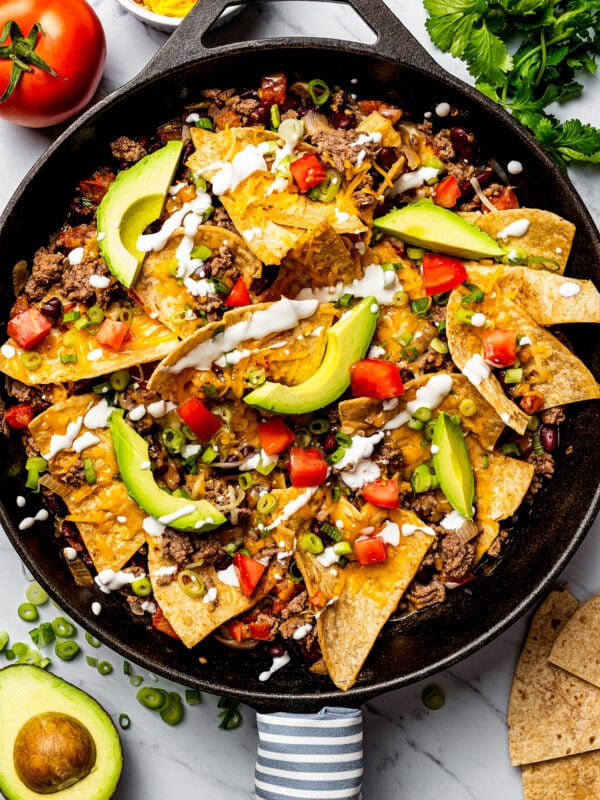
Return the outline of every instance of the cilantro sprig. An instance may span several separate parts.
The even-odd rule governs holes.
[[[600,163],[600,129],[575,119],[561,122],[547,110],[551,103],[563,103],[581,94],[584,86],[576,79],[578,74],[593,74],[596,69],[596,58],[600,52],[600,0],[458,0],[423,0],[429,16],[426,25],[432,41],[442,50],[464,60],[475,79],[477,88],[509,111],[523,124],[528,127],[563,169],[571,162]]]

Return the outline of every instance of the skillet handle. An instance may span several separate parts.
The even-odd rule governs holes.
[[[205,39],[207,32],[226,8],[236,4],[236,0],[199,0],[187,16],[140,74],[137,78],[144,80],[197,59],[222,52],[240,45],[227,45],[216,47],[206,46]],[[428,71],[440,71],[438,65],[382,0],[330,0],[350,5],[378,37],[374,43],[354,45],[359,51],[400,59]],[[283,41],[289,45],[307,43],[302,37],[286,37]],[[259,40],[244,42],[244,47],[250,50],[262,46]],[[248,3],[255,3],[259,0],[244,0]]]

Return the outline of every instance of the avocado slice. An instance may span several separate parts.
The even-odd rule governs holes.
[[[147,442],[119,415],[113,413],[110,418],[110,430],[121,477],[130,495],[143,510],[160,522],[178,530],[189,531],[207,531],[215,529],[226,522],[226,517],[206,500],[194,500],[173,496],[162,490],[155,481],[151,469],[142,467],[150,464]]]
[[[376,298],[371,296],[364,299],[341,317],[341,319],[328,330],[325,354],[319,367],[311,377],[296,386],[288,386],[267,381],[263,385],[249,393],[244,399],[247,404],[266,410],[284,414],[302,414],[320,409],[336,400],[350,386],[350,377],[349,368],[351,364],[363,358],[368,348],[375,330],[379,309]]]
[[[464,517],[469,520],[473,518],[474,482],[474,475],[467,446],[463,435],[459,428],[448,414],[441,412],[435,423],[432,441],[432,449],[438,448],[433,457],[433,465],[440,484],[440,488],[451,505]]]
[[[17,664],[0,670],[0,786],[0,793],[8,800],[36,800],[49,794],[56,800],[107,800],[113,796],[119,782],[123,760],[119,734],[109,715],[91,696],[64,680],[36,666]]]
[[[99,205],[97,213],[98,241],[99,249],[109,269],[124,286],[131,288],[137,280],[145,254],[137,249],[137,240],[149,224],[160,217],[167,193],[178,165],[183,146],[182,142],[170,141],[162,148],[146,156],[130,168],[119,173]]]
[[[392,211],[373,221],[374,227],[411,245],[460,258],[474,259],[502,257],[506,254],[493,238],[452,211],[436,205],[428,200],[422,200]]]

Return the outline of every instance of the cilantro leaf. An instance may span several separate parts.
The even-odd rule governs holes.
[[[535,135],[541,143],[551,154],[563,168],[571,161],[576,161],[600,164],[600,130],[590,125],[574,119],[561,123],[553,118],[546,117],[539,120],[534,130]]]
[[[490,83],[501,83],[505,80],[507,72],[511,69],[513,59],[509,56],[506,44],[496,35],[492,33],[485,24],[472,30],[468,44],[465,49],[465,57],[471,74],[477,77],[481,76]]]

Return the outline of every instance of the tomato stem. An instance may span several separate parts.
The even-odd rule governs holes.
[[[12,61],[12,67],[8,83],[4,92],[0,98],[0,103],[5,102],[11,96],[24,72],[33,73],[33,65],[47,72],[54,77],[60,77],[34,50],[40,34],[45,35],[40,23],[35,23],[25,38],[18,24],[13,20],[9,20],[5,24],[0,35],[0,59],[6,59]],[[4,44],[9,38],[11,44]]]

